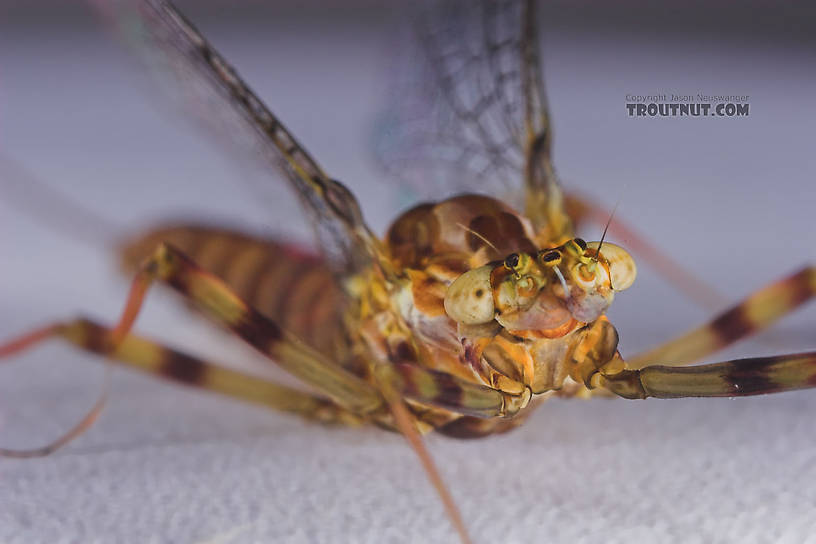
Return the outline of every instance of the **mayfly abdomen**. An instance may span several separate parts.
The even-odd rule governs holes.
[[[202,225],[177,224],[159,227],[127,241],[120,247],[121,257],[129,274],[163,242],[176,247],[207,270],[227,283],[235,293],[266,316],[275,319],[284,328],[314,348],[325,353],[334,353],[340,327],[343,296],[330,271],[322,258],[295,244],[254,237],[236,230]]]

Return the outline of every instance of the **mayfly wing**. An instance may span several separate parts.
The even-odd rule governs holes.
[[[551,153],[552,145],[552,131],[543,79],[540,57],[540,44],[538,34],[538,13],[535,0],[525,0],[522,10],[522,25],[519,56],[524,117],[525,137],[524,149],[525,153],[525,212],[538,228],[547,228],[551,239],[558,240],[572,236],[572,225],[564,207],[564,199],[553,166]]]
[[[314,226],[320,245],[338,274],[348,275],[368,266],[380,256],[379,245],[362,218],[357,200],[344,185],[328,176],[315,160],[241,78],[235,70],[192,24],[169,2],[157,0],[94,0],[94,4],[117,33],[136,46],[150,66],[158,72],[172,74],[177,90],[168,89],[183,104],[195,114],[196,120],[222,141],[246,148],[264,161],[271,176],[283,177],[299,197]]]
[[[516,95],[504,92],[512,75],[498,77],[491,72],[498,64],[489,60],[498,54],[498,49],[486,47],[483,23],[495,11],[488,3],[438,2],[416,17],[410,39],[405,39],[404,56],[393,79],[393,107],[388,108],[379,124],[376,142],[377,157],[387,171],[423,197],[439,198],[463,191],[492,192],[511,188],[523,165],[519,127],[512,122],[521,104]]]
[[[441,1],[418,18],[415,25],[415,46],[406,48],[405,70],[396,75],[392,93],[394,105],[383,116],[377,130],[376,156],[386,171],[422,198],[438,198],[458,192],[498,193],[527,213],[539,228],[548,228],[555,239],[572,229],[562,207],[562,196],[550,159],[551,132],[540,62],[535,2],[528,0],[484,1],[479,2]]]

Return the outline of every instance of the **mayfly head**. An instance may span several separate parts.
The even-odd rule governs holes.
[[[636,266],[633,259],[622,247],[603,240],[581,244],[579,249],[574,240],[564,244],[572,258],[563,268],[567,286],[561,288],[568,307],[576,320],[583,322],[592,322],[606,311],[614,299],[614,293],[627,289],[633,282],[636,276]]]
[[[587,243],[577,237],[560,246],[541,250],[536,253],[512,253],[501,262],[493,262],[464,273],[449,286],[444,301],[445,309],[449,317],[461,324],[470,326],[488,324],[494,320],[512,333],[537,337],[558,337],[572,330],[580,323],[592,322],[602,315],[612,302],[615,292],[628,288],[634,280],[637,268],[630,255],[618,246],[605,241]]]

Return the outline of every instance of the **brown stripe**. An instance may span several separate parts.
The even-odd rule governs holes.
[[[267,352],[276,343],[282,338],[282,332],[276,323],[248,307],[246,315],[238,322],[229,326],[237,334],[257,349],[263,352]]]
[[[282,315],[283,308],[281,297],[283,293],[283,286],[289,285],[293,281],[293,277],[297,277],[298,270],[297,261],[284,258],[276,261],[264,270],[264,274],[261,275],[256,292],[253,295],[253,301],[256,307],[266,315],[273,317],[277,317]]]
[[[729,344],[749,334],[757,328],[748,315],[746,311],[746,302],[729,310],[711,322],[708,327],[719,339],[722,345]]]
[[[248,296],[254,287],[254,282],[267,265],[269,257],[269,253],[264,245],[245,242],[239,245],[235,253],[226,264],[223,274],[223,278],[241,298],[248,301]]]
[[[165,243],[164,249],[158,256],[165,264],[166,275],[161,278],[165,283],[185,295],[190,292],[190,283],[197,277],[209,275],[203,270],[197,267],[195,263],[188,257],[172,246]]]
[[[224,323],[256,348],[264,352],[268,350],[271,344],[280,339],[282,335],[280,328],[273,322],[245,303],[235,301],[243,307],[244,314],[237,323]],[[196,281],[224,283],[212,274],[199,268],[186,256],[169,247],[164,253],[163,257],[169,269],[169,274],[165,279],[166,283],[183,293],[189,293],[191,283]],[[215,317],[220,320],[220,315]],[[227,293],[230,291],[225,288]]]
[[[468,439],[481,438],[492,433],[497,420],[490,420],[477,418],[470,416],[462,416],[457,419],[437,428],[436,431],[453,438],[464,439]]]
[[[298,307],[292,303],[304,289],[304,285],[309,286],[308,280],[313,276],[315,269],[310,267],[304,267],[302,262],[294,260],[287,262],[289,272],[283,281],[278,283],[277,297],[274,315],[279,317],[282,321],[286,321],[290,311],[297,313]]]
[[[497,418],[487,419],[478,418],[470,416],[460,416],[460,417],[437,428],[436,431],[442,434],[453,438],[464,439],[471,439],[482,438],[491,434],[504,432],[517,426],[514,419],[501,419]],[[520,417],[521,420],[525,419]]]
[[[206,365],[200,361],[182,353],[166,349],[162,351],[162,359],[157,372],[162,376],[185,384],[196,385],[203,383],[206,372]]]
[[[195,254],[190,256],[200,267],[222,278],[226,278],[226,274],[233,257],[241,248],[240,240],[233,236],[227,233],[218,233],[207,237],[202,245]]]
[[[435,373],[434,377],[438,390],[432,400],[436,403],[456,408],[457,407],[462,408],[463,391],[459,385],[453,381],[451,375],[443,373]]]
[[[300,336],[304,337],[318,333],[313,327],[315,315],[313,311],[314,306],[327,297],[334,285],[329,282],[333,281],[324,269],[313,267],[304,271],[304,275],[288,288],[293,296],[287,297],[282,320],[288,328]]]
[[[163,227],[149,233],[133,247],[139,247],[139,261],[146,259],[155,253],[156,248],[163,243],[168,244],[178,249],[188,255],[193,256],[197,254],[203,244],[213,233],[208,229],[182,226],[180,227],[170,226],[172,227]]]
[[[791,311],[812,297],[814,293],[811,284],[811,269],[808,267],[771,286],[767,287],[754,296],[750,297],[745,301],[729,310],[710,323],[709,327],[718,337],[722,344],[728,344],[746,336],[758,329],[767,323],[754,323],[746,309],[752,304],[756,304],[757,297],[767,296],[768,291],[779,292],[781,297],[784,297],[787,311]],[[779,316],[773,315],[774,319]]]
[[[814,291],[816,285],[811,277],[816,273],[812,267],[807,267],[783,281],[783,283],[790,292],[790,304],[791,308],[795,308],[808,300],[815,295]]]
[[[326,280],[321,284],[319,288],[314,290],[310,297],[303,305],[300,309],[307,317],[303,330],[297,333],[304,335],[304,339],[308,338],[315,347],[324,343],[323,338],[327,335],[333,336],[335,328],[331,322],[326,323],[327,319],[331,317],[339,317],[331,311],[337,306],[337,301],[334,290],[334,284],[330,284],[328,276],[324,275]]]
[[[419,368],[409,364],[398,364],[394,367],[404,376],[407,396],[414,396],[418,401],[431,402],[439,405],[456,409],[462,409],[462,389],[450,374]],[[434,385],[433,395],[429,396],[417,382],[433,379]]]
[[[82,342],[81,346],[94,353],[103,354],[109,353],[111,349],[109,333],[108,329],[104,328],[89,320],[83,318],[76,321],[82,331]]]
[[[262,311],[263,310],[258,299],[258,294],[260,286],[265,275],[273,265],[271,261],[272,257],[272,251],[267,251],[266,255],[258,264],[252,275],[247,278],[246,285],[245,300],[251,305]]]
[[[197,254],[202,246],[213,233],[209,230],[201,230],[191,227],[179,227],[175,228],[171,228],[166,231],[160,232],[158,237],[160,242],[167,242],[177,247],[187,254],[192,256]],[[158,246],[158,243],[154,245]]]
[[[397,344],[392,355],[395,359],[395,361],[402,362],[416,362],[417,360],[416,352],[409,342],[403,340]]]
[[[288,282],[280,286],[281,294],[278,306],[278,313],[281,321],[286,322],[288,327],[303,330],[309,317],[305,302],[311,299],[314,292],[320,292],[322,283],[320,276],[320,271],[314,268],[304,267],[299,263],[294,266],[300,273],[287,278]]]
[[[731,363],[730,368],[723,376],[723,380],[732,386],[734,390],[734,396],[752,395],[777,392],[782,391],[786,389],[768,377],[768,369],[774,364],[788,360],[790,356],[784,355],[782,356],[763,357],[737,361]]]

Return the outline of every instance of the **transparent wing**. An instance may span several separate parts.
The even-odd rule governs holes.
[[[118,34],[135,46],[150,66],[158,72],[174,76],[159,81],[177,89],[165,89],[194,114],[197,120],[220,140],[243,148],[264,161],[271,177],[284,178],[299,197],[312,220],[320,244],[338,273],[345,275],[356,272],[381,256],[378,243],[364,222],[356,199],[344,185],[328,177],[308,152],[255,94],[220,54],[171,3],[159,0],[95,0],[95,4]]]
[[[518,50],[520,15],[514,13],[518,3],[464,2],[442,2],[421,14],[415,23],[413,44],[409,44],[395,79],[392,96],[393,106],[385,113],[377,143],[377,155],[388,172],[406,183],[423,196],[437,197],[460,191],[490,192],[509,189],[518,184],[524,161],[520,85],[520,75],[515,57]]]
[[[478,2],[441,1],[418,18],[416,25],[416,47],[408,47],[403,64],[407,68],[397,74],[391,95],[393,104],[379,122],[375,142],[378,161],[388,173],[423,198],[438,198],[459,192],[475,192],[501,195],[518,208],[524,209],[539,227],[550,227],[555,238],[571,228],[563,211],[562,198],[550,158],[550,127],[540,65],[535,4],[532,0],[483,0]]]

